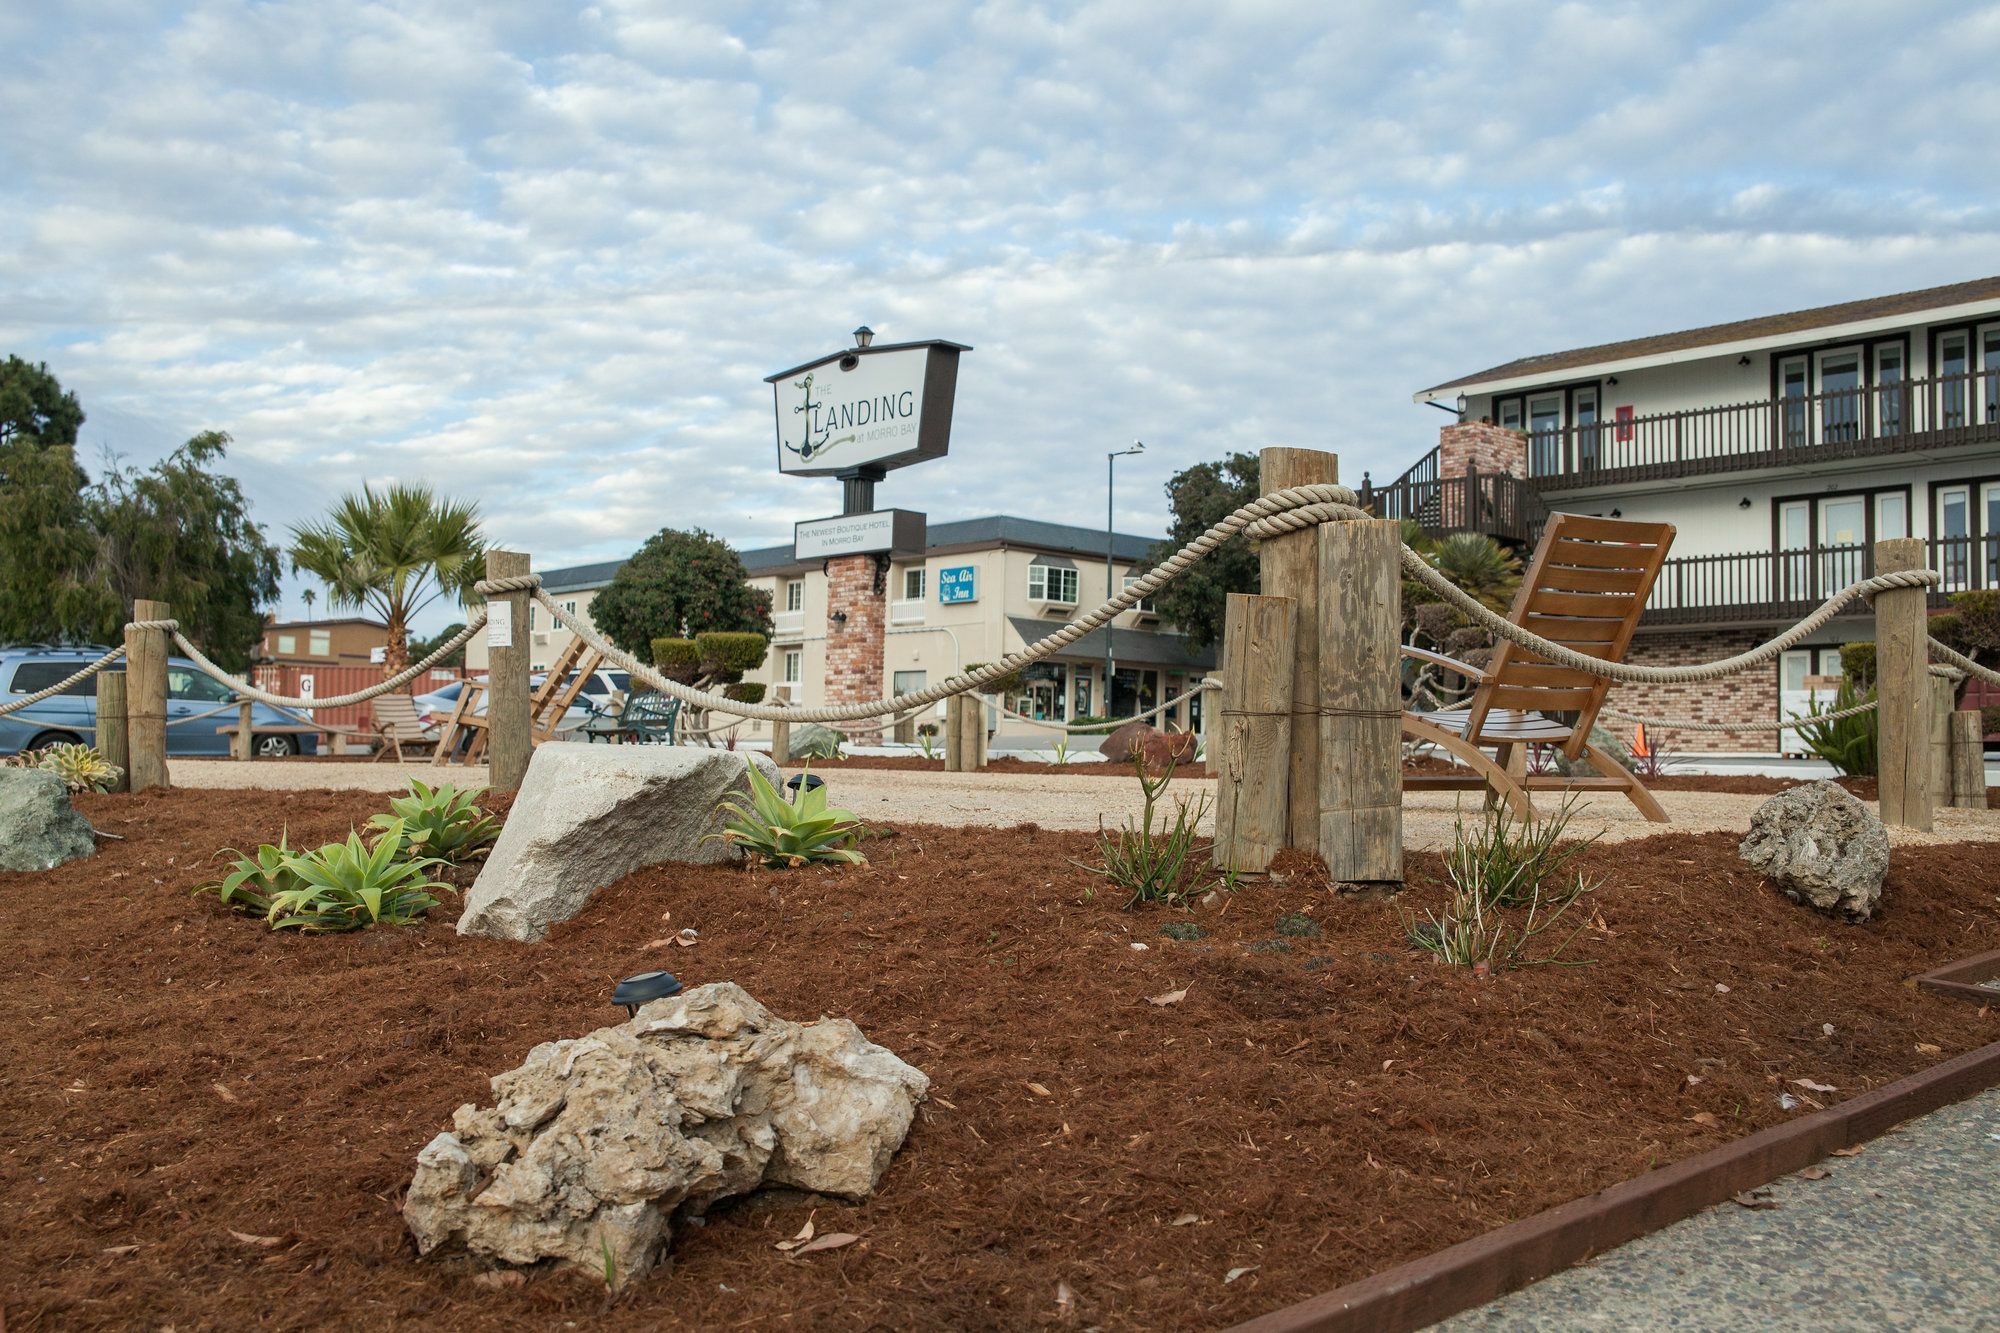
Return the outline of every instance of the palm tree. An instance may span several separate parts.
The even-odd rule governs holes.
[[[1512,601],[1521,579],[1521,562],[1515,555],[1489,537],[1473,533],[1457,533],[1445,537],[1423,552],[1431,564],[1460,588],[1491,609],[1504,612]]]
[[[302,596],[306,610],[306,619],[310,622],[317,595],[314,589],[308,587],[302,591]]]
[[[292,568],[315,575],[325,586],[330,609],[369,609],[386,622],[388,639],[385,675],[407,666],[410,619],[437,598],[450,593],[463,606],[482,572],[485,546],[476,505],[440,498],[426,485],[391,485],[380,493],[365,485],[360,495],[345,495],[325,521],[293,528]]]

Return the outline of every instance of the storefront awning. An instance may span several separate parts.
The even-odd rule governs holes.
[[[1113,657],[1121,667],[1146,666],[1186,672],[1213,670],[1219,660],[1213,646],[1196,653],[1189,653],[1182,635],[1108,626]],[[1105,656],[1107,628],[1092,631],[1055,654],[1052,660],[1101,663]],[[1058,622],[1022,616],[1008,616],[1010,625],[1026,645],[1045,637],[1057,627]]]

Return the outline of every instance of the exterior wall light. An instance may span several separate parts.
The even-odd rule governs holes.
[[[1747,367],[1752,364],[1751,359],[1747,354],[1740,356],[1737,364],[1741,367]]]
[[[1752,502],[1749,497],[1745,496],[1739,500],[1739,509],[1750,509],[1752,506]]]
[[[857,328],[852,334],[856,347],[865,350],[871,346],[875,334],[868,326],[864,325]]]
[[[625,1007],[630,1017],[636,1017],[637,1008],[650,1001],[679,994],[685,988],[671,973],[655,970],[629,976],[618,982],[612,997],[612,1003]]]

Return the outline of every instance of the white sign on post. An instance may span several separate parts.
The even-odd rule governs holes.
[[[862,349],[858,347],[766,378],[773,388],[781,473],[801,475],[833,475],[860,467],[893,468],[942,456],[947,452],[959,353],[969,348],[943,340]]]
[[[386,646],[375,646],[370,649],[370,664],[386,664]]]
[[[795,523],[794,558],[802,561],[857,554],[887,552],[916,553],[925,549],[925,515],[909,511],[892,509]]]
[[[492,648],[509,648],[513,646],[513,638],[510,602],[494,600],[487,603],[487,647]]]

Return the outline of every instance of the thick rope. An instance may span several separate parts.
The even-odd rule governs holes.
[[[1082,732],[1086,733],[1109,732],[1122,726],[1151,719],[1182,702],[1205,692],[1220,691],[1222,687],[1219,683],[1205,681],[1149,709],[1127,718],[1085,723],[1061,722],[1030,718],[1003,707],[1000,711],[1003,717],[1033,726],[1070,733]]]
[[[1413,550],[1403,547],[1403,565],[1417,579],[1487,630],[1553,663],[1599,677],[1623,683],[1687,683],[1716,679],[1771,659],[1829,624],[1849,602],[1891,589],[1928,587],[1942,582],[1940,574],[1928,570],[1896,571],[1857,581],[1826,600],[1807,617],[1771,640],[1731,657],[1705,663],[1659,667],[1607,661],[1541,637],[1489,609],[1457,587]]]
[[[1634,723],[1650,729],[1710,733],[1774,732],[1792,730],[1865,714],[1878,709],[1879,701],[1872,700],[1865,703],[1827,713],[1798,715],[1786,721],[1751,723],[1716,723],[1685,719],[1650,719],[1606,708],[1600,711],[1600,716],[1618,721]]]
[[[347,694],[323,698],[283,696],[267,691],[227,672],[212,662],[181,633],[175,621],[137,623],[139,628],[169,628],[173,638],[184,654],[209,676],[245,697],[276,707],[308,712],[360,703],[397,690],[464,645],[485,624],[486,614],[483,608],[474,608],[466,626],[425,658],[367,688]]]
[[[1953,667],[1993,685],[2000,686],[2000,671],[1982,665],[1946,645],[1934,637],[1928,639],[1931,655],[1940,658]]]
[[[44,689],[0,705],[0,717],[32,706],[60,694],[93,675],[124,655],[125,649],[121,646],[111,650],[98,659],[66,678]]]

